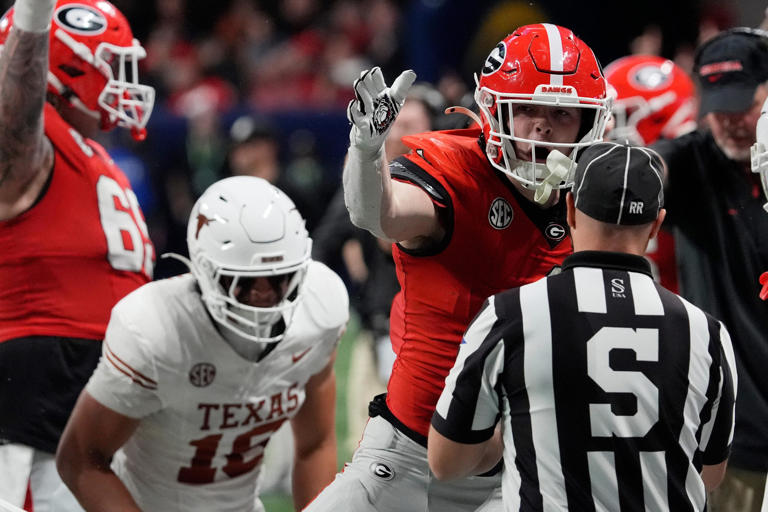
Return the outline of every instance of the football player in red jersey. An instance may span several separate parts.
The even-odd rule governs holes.
[[[36,512],[46,511],[53,502],[62,507],[70,496],[56,473],[54,455],[62,430],[78,395],[98,361],[111,307],[123,296],[151,279],[155,255],[137,199],[127,179],[102,147],[89,138],[100,131],[119,126],[129,129],[136,139],[143,139],[154,99],[154,90],[138,82],[138,60],[146,56],[123,15],[106,0],[19,0],[0,20],[0,207],[0,349],[0,483],[0,497],[17,505],[33,502]]]
[[[343,175],[346,205],[355,224],[394,242],[393,251],[401,291],[393,301],[390,324],[395,360],[386,396],[376,397],[370,407],[370,417],[353,462],[304,510],[313,512],[338,510],[425,511],[493,510],[501,507],[499,470],[489,466],[489,473],[449,483],[438,482],[428,469],[426,442],[429,424],[446,377],[456,357],[463,332],[489,293],[535,281],[556,269],[571,250],[560,189],[571,186],[576,151],[601,139],[609,109],[605,78],[591,49],[568,29],[545,23],[520,27],[493,48],[482,68],[474,97],[481,111],[476,124],[468,129],[426,133],[403,138],[412,152],[384,166],[384,139],[416,75],[406,70],[388,88],[378,67],[364,73],[355,84],[356,98],[347,109],[352,124],[349,149]]]
[[[607,140],[626,141],[639,145],[650,145],[660,138],[673,139],[696,129],[697,103],[695,86],[690,76],[672,61],[659,56],[645,55],[632,55],[618,59],[605,67],[605,77],[609,84],[609,92],[613,97],[613,126],[605,132]],[[678,294],[679,288],[673,236],[669,230],[662,228],[657,237],[650,242],[647,255],[652,265],[654,277],[666,288]]]

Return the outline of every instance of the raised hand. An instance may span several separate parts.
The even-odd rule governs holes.
[[[16,0],[14,7],[15,12],[13,22],[15,27],[21,30],[38,33],[48,31],[51,25],[52,14],[57,0]]]
[[[404,71],[393,83],[391,87],[387,87],[379,67],[375,67],[370,70],[364,71],[354,84],[356,98],[349,103],[347,110],[347,116],[352,125],[350,133],[350,144],[360,150],[367,153],[376,153],[383,147],[387,134],[404,102],[408,91],[416,78],[416,74],[411,70]]]

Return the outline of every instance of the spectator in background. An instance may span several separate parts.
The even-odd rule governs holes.
[[[261,177],[290,194],[299,209],[304,212],[308,228],[312,230],[325,206],[324,202],[318,200],[318,191],[315,182],[302,180],[298,175],[306,170],[317,175],[318,170],[298,169],[302,165],[313,167],[316,163],[306,161],[302,164],[293,159],[286,164],[284,171],[281,165],[280,135],[272,121],[262,117],[244,115],[234,121],[230,129],[230,147],[228,152],[224,174],[235,176],[242,175]],[[311,148],[300,146],[313,143],[310,141],[295,140],[303,136],[292,134],[295,149],[301,157],[311,160]],[[302,155],[301,151],[310,151]]]
[[[225,133],[222,128],[222,115],[233,106],[234,96],[233,91],[222,82],[207,81],[198,83],[173,98],[170,106],[175,113],[181,115],[186,121],[185,152],[192,188],[196,196],[220,178],[220,173],[226,157],[228,141]]]
[[[679,267],[681,296],[723,320],[731,333],[739,379],[734,440],[725,481],[710,497],[712,512],[757,512],[765,489],[768,466],[768,361],[768,304],[758,298],[758,277],[768,266],[768,217],[762,209],[759,180],[750,170],[750,148],[755,141],[755,130],[763,102],[768,96],[768,41],[765,32],[739,27],[720,34],[697,49],[694,70],[701,89],[700,111],[710,130],[700,129],[673,140],[660,140],[653,146],[668,164],[668,183],[666,193],[667,223],[675,227],[677,255],[685,264]]]
[[[230,146],[227,158],[227,174],[234,176],[245,175],[259,177],[264,179],[280,188],[281,180],[281,169],[279,163],[279,146],[275,128],[272,124],[263,119],[247,115],[236,119],[230,127]]]

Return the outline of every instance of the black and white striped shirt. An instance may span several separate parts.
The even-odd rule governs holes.
[[[731,342],[724,325],[683,299],[653,282],[647,262],[641,257],[624,254],[586,251],[574,254],[565,260],[562,273],[491,297],[469,327],[431,423],[444,436],[461,443],[477,443],[490,438],[500,417],[503,429],[505,473],[503,480],[504,507],[509,511],[625,511],[704,510],[706,493],[700,473],[702,464],[715,465],[727,459],[733,432],[733,416],[736,379]]]

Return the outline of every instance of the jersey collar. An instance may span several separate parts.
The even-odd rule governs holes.
[[[576,267],[584,266],[589,267],[595,267],[636,272],[642,273],[652,277],[651,268],[649,263],[644,257],[632,254],[603,251],[579,251],[567,257],[564,261],[562,267],[563,271]]]

